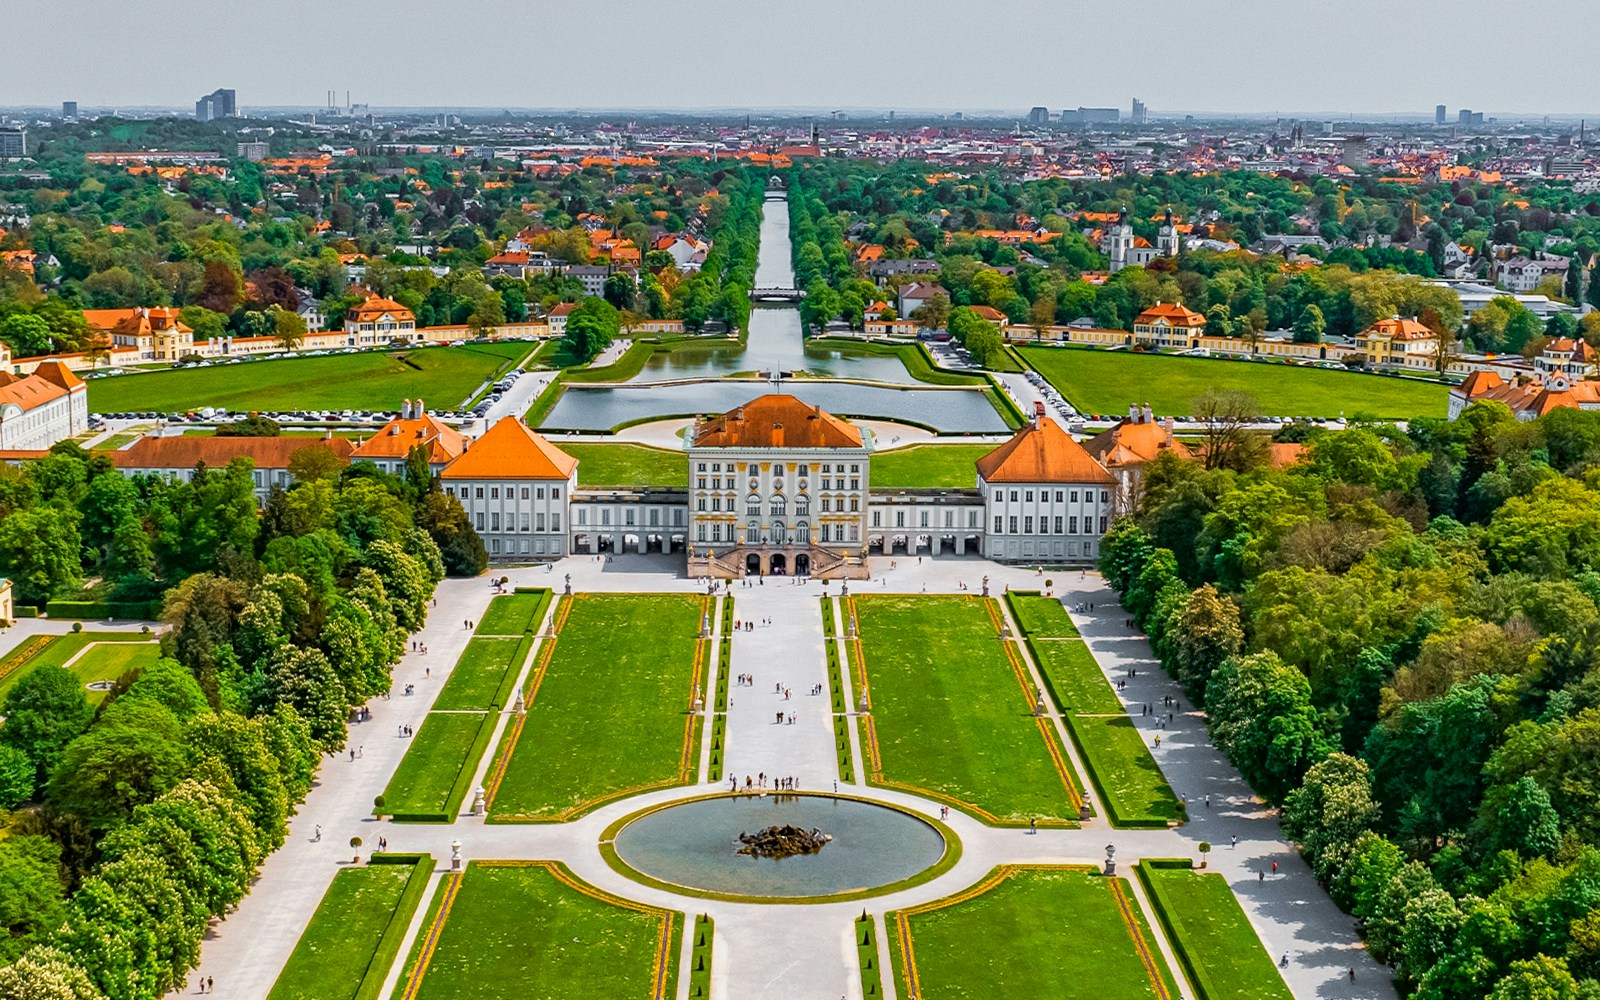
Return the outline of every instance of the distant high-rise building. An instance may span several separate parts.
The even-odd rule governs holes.
[[[1369,167],[1369,158],[1368,139],[1363,136],[1350,136],[1343,140],[1341,160],[1343,165],[1353,170],[1362,170]]]
[[[64,101],[62,105],[62,118],[69,121],[76,121],[78,118],[78,103],[75,101]]]
[[[219,89],[197,100],[195,106],[195,118],[200,121],[209,121],[220,118],[237,117],[236,92],[231,89]]]
[[[1133,125],[1144,125],[1147,121],[1147,107],[1145,103],[1139,99],[1134,98],[1132,102],[1131,121]]]
[[[237,154],[239,158],[255,161],[265,160],[270,153],[270,147],[267,142],[259,141],[237,143]]]
[[[2,125],[0,129],[0,160],[24,157],[27,152],[27,132],[25,126],[17,125]]]
[[[1029,112],[1027,118],[1028,122],[1033,125],[1043,125],[1048,123],[1050,115],[1049,111],[1046,107],[1040,106],[1035,106]]]
[[[1435,125],[1442,126],[1446,123],[1447,109],[1445,104],[1438,104],[1435,110]]]
[[[1474,112],[1469,109],[1461,109],[1458,113],[1458,125],[1464,127],[1481,127],[1484,122],[1484,114],[1481,112]]]
[[[1120,121],[1120,110],[1116,108],[1086,108],[1081,106],[1074,110],[1064,110],[1060,116],[1063,125],[1114,124]]]

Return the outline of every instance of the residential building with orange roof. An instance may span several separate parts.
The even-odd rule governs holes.
[[[1600,377],[1600,351],[1582,339],[1566,338],[1552,338],[1544,344],[1539,355],[1532,359],[1536,369],[1547,374],[1562,374],[1575,381]]]
[[[10,351],[0,344],[0,449],[9,450],[47,449],[57,442],[68,439],[88,429],[87,387],[63,361],[53,360],[39,363],[29,375],[21,377],[9,373]]]
[[[438,474],[445,491],[459,500],[475,530],[483,539],[491,561],[526,561],[567,555],[571,525],[566,515],[577,485],[578,459],[558,448],[516,416],[499,418],[480,438],[466,443],[465,450]]]
[[[1142,491],[1142,481],[1146,465],[1164,454],[1170,454],[1189,461],[1195,457],[1190,449],[1173,436],[1173,418],[1157,419],[1148,405],[1132,404],[1127,417],[1084,443],[1088,453],[1115,477],[1117,485],[1114,501],[1114,512],[1118,514],[1131,512],[1137,507]]]
[[[1496,372],[1480,370],[1471,373],[1460,385],[1452,387],[1449,393],[1448,418],[1455,421],[1467,406],[1484,400],[1505,404],[1519,420],[1530,421],[1560,408],[1571,408],[1589,411],[1600,410],[1600,381],[1575,381],[1564,375],[1557,374],[1543,379],[1529,377],[1508,382]]]
[[[139,360],[174,361],[194,352],[193,330],[179,321],[179,309],[164,307],[140,307],[128,309],[96,309],[82,310],[87,325],[114,347],[134,349]]]
[[[1378,320],[1366,329],[1357,333],[1354,338],[1356,351],[1365,356],[1370,366],[1381,368],[1400,368],[1416,370],[1431,370],[1436,366],[1440,345],[1439,335],[1419,321],[1394,317]]]
[[[395,340],[414,341],[419,337],[414,314],[405,306],[392,300],[373,295],[347,312],[344,329],[350,346],[383,346]]]
[[[1097,559],[1100,538],[1109,527],[1116,479],[1055,421],[1038,416],[1006,442],[976,462],[977,485],[984,507],[984,556],[999,561],[1090,563]]]
[[[1195,346],[1194,341],[1204,332],[1206,321],[1203,315],[1178,303],[1159,302],[1136,316],[1133,327],[1134,342],[1147,348],[1188,349]]]
[[[351,461],[371,461],[383,472],[399,475],[404,473],[406,460],[414,448],[421,447],[425,450],[431,474],[437,474],[466,450],[466,438],[458,430],[440,421],[426,411],[424,401],[406,399],[403,403],[400,412],[373,436],[358,443],[350,455]]]
[[[110,452],[112,464],[123,476],[156,475],[184,482],[191,481],[200,466],[220,470],[239,458],[248,461],[253,467],[252,476],[257,502],[262,505],[273,487],[286,488],[293,482],[290,465],[296,454],[308,448],[327,448],[342,462],[348,462],[355,447],[352,441],[329,434],[323,438],[314,440],[292,437],[252,437],[172,436],[145,435],[128,447]]]

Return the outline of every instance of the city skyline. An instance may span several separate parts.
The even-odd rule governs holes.
[[[1353,0],[1316,28],[1317,50],[1329,68],[1301,62],[1307,29],[1303,13],[1276,5],[1240,3],[1220,12],[1159,0],[1134,11],[1029,0],[1007,4],[984,34],[965,30],[969,9],[950,0],[860,8],[835,0],[817,0],[804,17],[775,21],[768,10],[727,0],[707,0],[693,8],[637,8],[614,2],[528,12],[478,0],[461,5],[462,16],[442,19],[416,0],[399,0],[385,8],[384,24],[426,26],[427,45],[412,58],[366,61],[355,72],[328,61],[317,45],[234,53],[223,71],[211,60],[174,60],[159,78],[120,73],[118,53],[169,47],[172,22],[194,26],[187,38],[227,46],[262,29],[255,11],[183,1],[168,5],[164,20],[102,0],[75,0],[22,13],[24,36],[57,37],[66,31],[83,57],[64,64],[42,46],[16,51],[14,84],[0,95],[0,107],[49,107],[71,99],[86,107],[181,108],[220,85],[240,92],[240,108],[317,107],[329,88],[375,107],[729,111],[853,108],[1024,114],[1031,107],[1117,106],[1127,112],[1134,95],[1148,104],[1153,118],[1186,113],[1260,117],[1301,115],[1430,117],[1438,102],[1506,117],[1579,116],[1598,110],[1580,90],[1512,97],[1491,75],[1463,73],[1461,67],[1550,56],[1543,42],[1487,32],[1464,32],[1449,46],[1417,46],[1416,41],[1440,30],[1435,11]],[[1579,38],[1600,29],[1600,8],[1563,0],[1565,35]],[[1455,24],[1488,23],[1504,12],[1489,0],[1466,0],[1452,8]],[[287,23],[327,17],[327,5],[287,0],[273,12]],[[1039,51],[1027,73],[1004,72],[1018,59],[1016,38],[1060,40]],[[598,41],[616,65],[634,64],[638,71],[594,73]],[[968,72],[917,72],[948,61]],[[1171,62],[1173,73],[1148,72],[1155,62]],[[793,41],[780,49],[759,41],[768,37]],[[474,72],[440,72],[453,63]]]

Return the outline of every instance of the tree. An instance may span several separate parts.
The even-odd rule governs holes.
[[[1267,652],[1229,658],[1215,671],[1207,691],[1206,707],[1214,740],[1256,790],[1270,801],[1277,801],[1299,784],[1303,774],[1331,750],[1321,732],[1318,715],[1311,703],[1309,682],[1298,670],[1284,663],[1275,653]]]
[[[14,357],[27,357],[51,353],[53,342],[49,325],[42,317],[27,313],[15,313],[0,320],[0,340],[10,347]]]
[[[55,768],[65,748],[87,730],[95,712],[78,677],[64,668],[45,663],[26,672],[7,693],[0,711],[6,721],[0,729],[0,743],[25,755],[35,768],[34,787],[41,785]]]
[[[76,512],[43,507],[16,511],[0,521],[0,571],[14,582],[16,600],[28,604],[40,604],[81,585],[79,518]]]
[[[1204,463],[1207,469],[1230,469],[1236,471],[1246,471],[1260,464],[1266,452],[1266,441],[1263,435],[1250,429],[1249,425],[1261,419],[1261,406],[1249,393],[1233,390],[1209,390],[1194,400],[1195,417],[1202,425]]]
[[[288,471],[295,481],[299,483],[315,481],[331,481],[336,479],[347,465],[328,445],[317,443],[300,448],[293,452],[289,457]]]
[[[620,321],[615,308],[603,299],[591,296],[585,299],[568,315],[564,338],[570,352],[585,363],[591,360],[610,345],[620,328]]]
[[[475,576],[487,569],[488,559],[482,538],[472,527],[469,519],[458,499],[439,491],[431,491],[423,497],[416,514],[418,526],[428,533],[438,547],[447,572],[450,576],[465,577]]]
[[[105,1000],[103,995],[83,970],[64,952],[52,947],[40,945],[29,950],[12,963],[0,969],[0,1000]]]
[[[1587,1000],[1592,1000],[1593,992],[1581,988],[1562,959],[1540,954],[1530,959],[1513,961],[1509,972],[1497,982],[1488,1000]]]
[[[1378,807],[1372,796],[1370,770],[1363,760],[1341,753],[1334,753],[1308,769],[1300,786],[1287,795],[1282,814],[1285,833],[1300,843],[1320,877],[1326,877],[1360,836],[1370,830],[1380,817]]]
[[[1241,650],[1244,637],[1237,606],[1229,599],[1223,596],[1209,583],[1190,593],[1182,608],[1175,637],[1176,653],[1173,665],[1175,676],[1195,702],[1204,704],[1206,688],[1212,674],[1221,663]]]
[[[949,321],[951,313],[950,300],[946,295],[938,292],[912,311],[910,318],[926,329],[933,330],[943,329]]]
[[[1294,328],[1294,341],[1300,343],[1321,343],[1326,329],[1326,322],[1323,312],[1315,303],[1305,305],[1296,321]]]
[[[306,321],[298,313],[275,304],[268,309],[268,314],[271,319],[277,344],[283,351],[295,351],[301,346],[308,331]]]
[[[181,727],[176,715],[159,703],[144,699],[120,699],[109,705],[98,722],[66,747],[45,789],[48,802],[60,811],[76,815],[94,827],[105,828],[130,817],[135,807],[157,798],[178,783],[187,763],[181,740]]]

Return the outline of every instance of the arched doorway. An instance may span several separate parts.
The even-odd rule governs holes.
[[[770,571],[772,575],[785,575],[787,571],[787,561],[785,555],[781,554],[773,554],[770,559]]]
[[[745,571],[747,576],[759,576],[761,573],[761,562],[759,554],[752,553],[747,556],[746,560]]]
[[[810,567],[810,559],[808,554],[801,553],[797,555],[795,559],[795,574],[802,577],[809,575]]]

